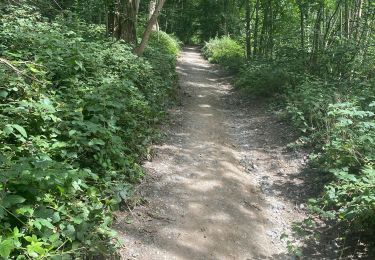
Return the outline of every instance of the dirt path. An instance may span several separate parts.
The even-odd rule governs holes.
[[[156,157],[150,162],[146,162],[144,166],[147,172],[146,180],[138,189],[139,201],[135,201],[136,206],[131,213],[119,216],[116,226],[126,246],[121,252],[122,259],[289,259],[279,238],[281,234],[288,231],[291,222],[302,217],[300,210],[303,206],[291,194],[288,189],[298,189],[298,179],[288,186],[285,176],[291,176],[298,173],[303,164],[303,159],[285,150],[290,135],[287,128],[275,117],[266,112],[265,105],[255,100],[241,101],[232,90],[227,78],[214,66],[206,62],[195,48],[185,48],[179,60],[178,69],[182,91],[182,106],[172,113],[173,125],[169,130],[169,136],[166,143],[156,148]],[[145,200],[149,203],[140,203]]]

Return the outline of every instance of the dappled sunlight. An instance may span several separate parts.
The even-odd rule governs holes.
[[[199,186],[193,184],[189,185],[188,184],[188,189],[189,188],[192,190],[198,191],[205,192],[222,187],[222,183],[214,180],[201,180]]]
[[[187,137],[185,136],[190,136],[190,134],[188,133],[175,133],[176,137],[177,136],[185,137],[183,136]]]
[[[189,238],[189,235],[180,236],[181,240],[177,241],[177,245],[184,248],[189,249],[190,252],[195,252],[199,253],[203,255],[206,253],[206,248],[209,247],[212,242],[207,240],[203,238],[193,239],[195,240],[189,240],[189,242],[180,242],[187,239],[185,238]],[[188,256],[188,251],[186,256]]]
[[[254,193],[254,183],[239,164],[239,155],[232,145],[227,131],[231,126],[224,116],[225,111],[222,111],[221,97],[227,93],[226,85],[217,84],[220,80],[209,64],[202,60],[200,56],[195,54],[186,61],[182,59],[178,68],[183,89],[188,95],[179,116],[181,124],[175,130],[166,144],[157,147],[157,153],[162,155],[165,159],[153,162],[148,162],[143,166],[147,169],[157,169],[157,173],[161,179],[161,186],[154,182],[152,190],[158,190],[154,194],[152,199],[157,206],[152,209],[171,221],[150,222],[161,226],[152,235],[151,241],[157,252],[161,252],[165,259],[224,259],[233,258],[240,255],[252,258],[265,255],[269,248],[263,244],[267,240],[263,225],[268,222],[263,213],[250,205],[259,205],[263,208],[264,200]],[[144,243],[152,243],[141,235],[135,239],[140,240]]]
[[[199,116],[206,117],[211,117],[214,115],[212,114],[199,113]]]
[[[200,106],[198,107],[205,108],[209,108],[212,106],[208,104],[201,104],[197,106]]]

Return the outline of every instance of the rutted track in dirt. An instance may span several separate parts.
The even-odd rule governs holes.
[[[181,107],[170,112],[173,123],[169,130],[169,136],[165,144],[155,147],[156,157],[144,165],[148,176],[138,189],[138,196],[150,202],[145,205],[138,204],[131,213],[120,215],[116,224],[118,230],[125,242],[125,247],[121,251],[122,259],[290,259],[279,238],[282,233],[287,232],[292,221],[302,218],[299,201],[293,194],[300,184],[298,179],[292,179],[303,167],[303,155],[298,155],[287,151],[286,145],[290,140],[290,134],[287,128],[271,114],[267,112],[264,104],[256,100],[243,100],[235,93],[222,72],[202,58],[198,50],[194,48],[186,48],[179,59],[178,68],[182,96]]]

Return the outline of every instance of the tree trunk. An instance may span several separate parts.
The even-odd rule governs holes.
[[[323,12],[323,6],[324,8],[323,2],[321,2],[318,8],[317,12],[316,19],[314,27],[313,46],[311,56],[311,62],[314,67],[317,63],[318,54],[320,50],[320,48],[321,42],[320,44],[321,38],[320,40],[321,32],[321,27]]]
[[[107,34],[111,35],[117,39],[122,39],[129,43],[133,44],[137,44],[137,38],[136,27],[138,11],[139,3],[140,0],[115,0],[117,1],[110,2],[107,7]]]
[[[256,15],[255,20],[254,37],[254,49],[253,53],[254,57],[258,54],[258,35],[259,19],[259,10],[260,0],[257,0],[256,3]]]
[[[274,14],[273,1],[271,0],[269,0],[269,10],[268,29],[268,41],[267,46],[269,58],[271,58],[273,57],[274,39],[274,22],[275,18]]]
[[[149,7],[149,18],[150,20],[152,16],[155,11],[156,7],[156,0],[150,0]],[[157,19],[156,21],[152,28],[152,31],[159,31],[159,25]]]
[[[106,32],[108,36],[114,36],[115,24],[115,7],[113,3],[114,2],[110,2],[106,7],[107,12],[106,27]]]
[[[301,49],[304,50],[305,42],[305,26],[304,13],[304,9],[303,4],[299,4],[300,16],[300,35]]]
[[[139,56],[143,55],[143,53],[145,49],[152,31],[152,29],[154,26],[156,22],[160,12],[166,0],[159,0],[154,12],[149,20],[145,31],[143,35],[142,40],[139,46],[134,49],[134,53],[138,55]]]
[[[266,27],[268,26],[268,22],[269,14],[268,9],[267,2],[263,2],[263,15],[261,31],[259,42],[258,55],[259,53],[262,57],[266,53],[267,45],[267,39],[266,34],[268,31]]]
[[[129,43],[136,44],[137,44],[136,21],[137,23],[137,7],[136,2],[138,1],[132,0],[119,0],[123,3],[121,3],[122,11],[122,17],[121,21],[122,25],[121,27],[120,38],[124,40]]]
[[[250,59],[251,55],[251,0],[247,0],[246,7],[246,53],[247,59]]]
[[[348,40],[350,37],[350,9],[348,0],[346,0],[345,3],[345,25],[344,23],[345,35]]]
[[[331,28],[333,29],[336,23],[338,11],[340,10],[342,0],[338,0],[336,4],[336,7],[332,15],[329,19],[327,23],[326,28],[323,39],[323,44],[326,49],[328,45],[328,41],[329,41],[331,37],[329,37],[330,35]]]
[[[359,33],[362,20],[362,14],[363,4],[363,0],[358,0],[356,8],[357,8],[356,12],[355,23],[355,37],[354,37],[358,42],[359,38]]]

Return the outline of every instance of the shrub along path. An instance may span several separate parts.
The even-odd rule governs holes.
[[[284,232],[288,233],[291,222],[303,218],[303,211],[297,196],[303,193],[300,187],[302,181],[295,178],[303,166],[303,155],[287,152],[286,145],[292,137],[288,128],[274,116],[266,111],[266,106],[262,102],[254,100],[241,101],[231,89],[228,79],[213,65],[204,60],[196,48],[186,48],[179,59],[178,70],[180,76],[181,96],[181,107],[172,112],[172,125],[169,130],[170,134],[165,144],[156,147],[156,157],[144,165],[148,174],[138,190],[138,198],[128,202],[129,213],[119,213],[116,226],[125,242],[125,246],[120,253],[124,259],[282,259],[287,256],[284,245],[280,241],[280,235]]]

